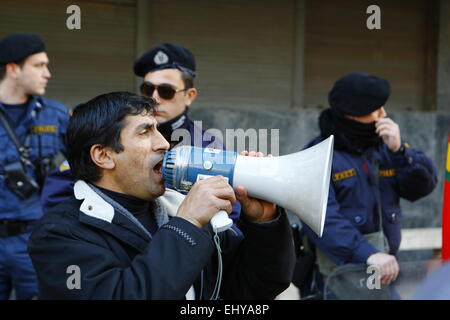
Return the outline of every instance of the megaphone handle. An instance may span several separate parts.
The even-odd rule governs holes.
[[[232,226],[233,222],[229,217],[226,211],[223,210],[219,210],[212,218],[210,222],[214,231],[218,233],[224,231],[228,229]]]

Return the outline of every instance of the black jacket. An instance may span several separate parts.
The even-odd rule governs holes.
[[[30,238],[29,251],[38,276],[40,299],[184,299],[189,288],[194,284],[196,299],[209,299],[213,292],[217,275],[217,253],[209,224],[202,229],[179,217],[171,217],[168,223],[162,225],[152,237],[144,232],[126,216],[114,209],[108,222],[108,215],[104,214],[97,217],[84,213],[93,208],[81,210],[83,202],[74,198],[53,208],[39,221]],[[225,299],[271,299],[288,287],[293,272],[294,262],[294,251],[289,223],[283,210],[279,210],[279,217],[272,222],[264,223],[253,223],[240,220],[238,224],[244,236],[236,234],[232,229],[220,234],[224,270],[220,298]],[[70,266],[78,266],[81,276],[80,289],[68,287],[72,273]]]

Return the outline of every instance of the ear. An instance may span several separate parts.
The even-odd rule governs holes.
[[[14,63],[10,63],[6,64],[6,74],[8,77],[13,79],[17,79],[21,70],[21,68],[18,64]]]
[[[111,154],[112,150],[99,144],[96,144],[91,147],[90,152],[91,160],[99,167],[103,169],[110,170],[114,169],[115,167],[115,163],[113,158]]]
[[[187,90],[185,96],[185,104],[186,106],[190,106],[195,100],[198,92],[196,88],[191,88]]]

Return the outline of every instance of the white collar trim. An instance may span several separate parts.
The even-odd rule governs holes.
[[[91,189],[87,183],[79,179],[74,186],[74,194],[76,199],[80,200],[84,200],[80,207],[80,211],[81,211],[87,215],[107,222],[111,223],[114,217],[114,210],[113,206],[100,197],[95,191]]]
[[[74,194],[76,199],[80,200],[84,200],[80,207],[80,210],[87,215],[111,223],[114,217],[114,207],[97,194],[84,180],[78,180],[74,186]],[[157,198],[157,200],[163,208],[164,207],[169,216],[175,217],[179,206],[186,196],[176,191],[167,188],[166,191],[162,196]]]

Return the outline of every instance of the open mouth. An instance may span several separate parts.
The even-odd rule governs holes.
[[[153,171],[157,174],[161,176],[162,176],[162,168],[163,160],[162,160],[156,164],[153,168]]]

